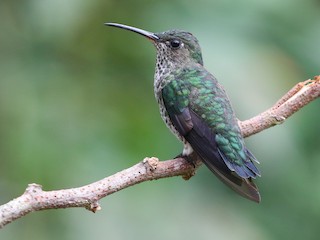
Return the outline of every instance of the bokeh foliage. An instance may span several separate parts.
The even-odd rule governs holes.
[[[75,187],[97,180],[130,166],[148,156],[156,156],[162,159],[169,159],[181,152],[181,145],[170,133],[161,121],[153,93],[153,78],[155,51],[149,42],[135,34],[103,26],[103,22],[112,21],[140,27],[152,31],[162,31],[173,28],[185,29],[197,36],[201,44],[206,67],[213,72],[225,87],[240,119],[246,119],[268,108],[296,83],[319,74],[320,66],[320,2],[316,0],[296,1],[289,0],[277,1],[224,1],[220,0],[178,1],[118,1],[114,0],[70,1],[29,0],[25,1],[1,0],[0,5],[0,200],[2,204],[21,194],[28,183],[40,183],[47,190]],[[72,209],[38,212],[27,216],[7,226],[0,234],[3,239],[78,239],[315,239],[319,237],[320,207],[320,126],[319,101],[315,101],[290,118],[285,124],[268,130],[247,139],[247,143],[261,163],[262,178],[257,180],[262,196],[262,203],[258,205],[241,198],[225,187],[204,167],[188,182],[175,178],[141,184],[101,200],[102,211],[94,215],[81,209]]]

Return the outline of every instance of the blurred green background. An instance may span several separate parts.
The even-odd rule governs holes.
[[[163,160],[180,154],[181,145],[163,124],[153,95],[153,78],[155,59],[155,50],[151,43],[136,34],[103,26],[104,22],[118,22],[158,32],[174,28],[189,30],[198,38],[202,47],[205,65],[224,86],[240,119],[247,119],[271,107],[281,96],[297,83],[320,73],[320,1],[314,0],[251,1],[247,0],[234,1],[210,0],[188,1],[155,1],[145,0],[129,1],[109,0],[75,1],[31,0],[27,1],[1,0],[0,5],[0,205],[22,194],[28,183],[39,183],[47,190],[77,187],[100,179],[135,164],[147,156],[156,156]],[[139,184],[101,200],[102,211],[93,214],[83,209],[53,210],[33,213],[6,226],[0,233],[0,239],[115,239],[191,239],[236,239],[241,240],[266,239],[318,239],[320,232],[320,126],[319,99],[302,109],[283,124],[246,139],[247,145],[260,161],[262,176],[257,182],[262,195],[262,202],[258,205],[240,197],[221,184],[205,167],[201,167],[195,176],[188,181],[178,177]]]

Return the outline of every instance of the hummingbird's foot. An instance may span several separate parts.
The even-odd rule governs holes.
[[[182,158],[186,160],[189,164],[193,165],[194,168],[196,168],[196,165],[192,155],[183,155],[183,153],[181,153],[174,158]]]
[[[193,166],[193,169],[189,172],[186,174],[182,176],[184,180],[188,180],[195,175],[197,167],[196,162],[197,162],[196,158],[194,158],[193,154],[189,155],[185,155],[181,154],[181,157],[185,159],[189,164]]]

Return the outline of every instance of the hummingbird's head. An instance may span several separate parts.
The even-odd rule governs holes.
[[[200,45],[199,45],[198,41],[191,33],[179,30],[171,30],[166,32],[158,33],[154,34],[159,38],[153,42],[157,49],[158,55],[166,55],[166,59],[171,62],[177,64],[186,63],[190,61],[203,65],[203,63]]]
[[[135,32],[147,38],[153,42],[157,49],[157,54],[158,64],[175,66],[192,62],[203,65],[201,50],[198,41],[191,33],[179,30],[172,30],[164,32],[158,33],[154,33],[133,27],[121,24],[115,23],[105,23],[106,25],[120,28]]]

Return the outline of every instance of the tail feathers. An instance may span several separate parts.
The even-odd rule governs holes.
[[[255,157],[249,149],[245,148],[245,152],[247,156],[247,158],[248,156],[250,160],[255,162],[259,164],[261,163],[255,158]]]
[[[193,149],[201,158],[205,164],[219,179],[236,192],[242,196],[256,202],[260,202],[260,195],[257,187],[252,181],[259,173],[251,161],[251,159],[255,160],[254,156],[248,151],[247,152],[248,161],[246,161],[240,166],[229,161],[224,154],[222,154],[217,145],[215,132],[211,129],[205,121],[189,108],[184,108],[183,111],[179,112],[167,106],[168,113],[172,122],[177,130],[187,141],[191,145]]]
[[[212,159],[211,161],[207,159],[202,157],[202,159],[205,164],[219,179],[236,192],[242,196],[248,199],[257,202],[258,204],[261,200],[260,194],[258,189],[257,186],[253,183],[252,178],[241,178],[235,174],[230,171],[228,172],[219,170],[212,162]]]
[[[255,178],[257,170],[254,169],[251,165],[247,166],[240,167],[233,163],[231,167],[226,165],[224,160],[219,152],[219,149],[215,146],[213,141],[199,141],[199,136],[196,132],[192,130],[186,137],[188,142],[189,142],[196,153],[200,156],[202,160],[205,164],[219,179],[236,192],[242,196],[248,199],[259,203],[261,200],[258,188],[252,181],[252,178]],[[254,167],[253,163],[249,162],[253,165]]]
[[[215,140],[215,134],[202,120],[199,116],[192,111],[189,112],[192,121],[193,127],[189,129],[187,133],[184,136],[189,143],[205,164],[219,179],[236,192],[242,196],[248,199],[259,203],[261,199],[258,188],[251,180],[260,174],[257,168],[253,164],[250,159],[255,159],[252,153],[246,152],[249,159],[243,166],[240,166],[227,160],[226,156],[220,151]]]

